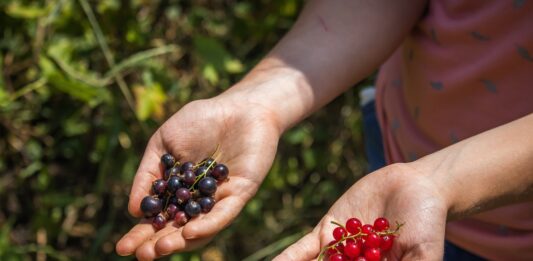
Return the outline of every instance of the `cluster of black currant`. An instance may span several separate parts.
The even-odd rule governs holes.
[[[161,162],[165,170],[162,179],[154,180],[152,187],[152,191],[153,195],[146,196],[141,202],[140,207],[146,218],[153,218],[152,224],[155,229],[159,230],[165,227],[167,221],[174,220],[176,225],[181,226],[185,225],[189,219],[198,216],[201,212],[206,213],[210,211],[215,203],[214,195],[217,189],[217,182],[227,181],[229,170],[224,164],[219,164],[211,157],[205,159],[198,163],[188,162],[181,163],[175,159],[172,155],[167,153],[161,157]]]

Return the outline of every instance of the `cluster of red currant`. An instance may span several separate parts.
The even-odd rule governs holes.
[[[161,157],[161,162],[165,170],[162,179],[155,180],[152,185],[152,191],[153,195],[147,196],[141,201],[140,207],[146,218],[152,218],[152,225],[157,230],[163,229],[168,221],[174,220],[176,225],[181,226],[185,225],[189,219],[198,216],[201,212],[206,213],[210,211],[215,203],[214,195],[217,188],[217,182],[227,181],[229,170],[224,164],[219,164],[211,157],[205,159],[198,163],[188,162],[181,163],[175,159],[172,155],[167,153]]]
[[[326,256],[329,261],[347,261],[351,260],[360,261],[380,261],[382,252],[388,251],[392,247],[394,239],[398,234],[401,224],[397,224],[397,226],[394,230],[390,230],[389,222],[386,218],[380,217],[375,220],[373,225],[369,224],[363,225],[359,219],[355,218],[348,219],[345,226],[334,221],[331,222],[337,226],[332,232],[334,240],[329,243],[328,246],[324,247],[320,253],[319,260],[323,260]]]

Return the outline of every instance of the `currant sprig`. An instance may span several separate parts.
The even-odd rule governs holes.
[[[322,260],[326,257],[331,261],[336,261],[351,260],[357,258],[369,261],[379,261],[381,258],[381,253],[389,250],[392,246],[394,239],[399,236],[399,232],[403,224],[396,221],[396,227],[390,230],[389,222],[386,218],[380,217],[375,220],[373,225],[367,224],[363,225],[359,219],[355,218],[351,218],[347,220],[346,225],[341,224],[335,221],[330,222],[337,226],[332,232],[334,240],[324,247],[321,250],[318,260]]]
[[[141,210],[147,218],[152,218],[152,224],[155,229],[158,230],[164,227],[168,221],[174,219],[175,223],[179,226],[186,224],[188,220],[201,214],[209,212],[215,204],[214,195],[217,189],[218,183],[228,180],[229,169],[223,164],[217,163],[218,157],[220,157],[218,144],[216,150],[208,157],[196,164],[190,161],[182,163],[178,161],[169,153],[162,155],[161,162],[164,168],[163,178],[154,181],[152,185],[152,195],[146,196],[141,202]]]

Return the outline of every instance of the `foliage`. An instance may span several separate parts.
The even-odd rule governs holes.
[[[101,0],[97,1],[40,0],[4,0],[0,4],[0,174],[0,260],[41,260],[45,257],[61,260],[121,260],[114,252],[114,244],[137,220],[127,215],[127,198],[132,179],[149,136],[170,115],[191,100],[211,97],[221,92],[237,81],[274,45],[293,23],[303,3],[298,0],[254,1]],[[284,135],[273,167],[257,195],[246,207],[237,220],[205,248],[191,253],[173,255],[169,260],[241,260],[249,256],[248,260],[268,259],[312,227],[339,195],[363,173],[364,163],[361,154],[360,114],[355,90],[351,90]]]

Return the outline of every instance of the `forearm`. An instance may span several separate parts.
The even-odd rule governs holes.
[[[531,132],[533,128],[533,113],[520,119],[472,137],[423,158],[413,163],[424,173],[429,173],[442,190],[444,198],[448,200],[449,214],[451,218],[479,212],[510,203],[533,200],[533,136]]]
[[[351,86],[369,75],[392,53],[415,23],[423,9],[424,1],[394,1],[390,0],[374,1],[315,0],[309,2],[292,29],[264,59],[238,84],[224,95],[235,94],[240,97],[245,97],[252,103],[270,109],[277,120],[281,132],[330,101]]]

